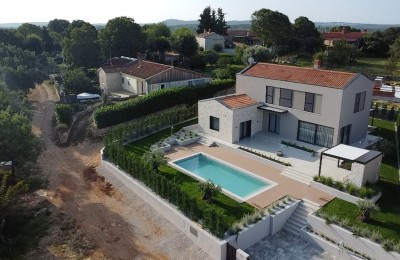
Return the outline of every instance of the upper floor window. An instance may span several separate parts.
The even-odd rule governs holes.
[[[266,89],[266,103],[273,104],[274,88],[275,87],[267,86]]]
[[[358,93],[357,92],[355,99],[354,109],[354,113],[364,110],[365,101],[366,91]]]
[[[292,106],[292,101],[293,91],[288,89],[285,89],[281,88],[280,91],[280,96],[279,105],[282,106],[291,108]]]
[[[315,94],[313,93],[305,93],[305,98],[304,111],[310,112],[314,112],[314,106],[315,98]]]

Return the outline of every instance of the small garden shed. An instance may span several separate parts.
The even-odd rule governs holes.
[[[348,177],[347,175],[347,180],[352,183],[358,187],[360,187],[367,183],[375,183],[379,177],[380,167],[383,155],[382,152],[371,150],[363,149],[343,144],[339,144],[321,153],[320,157],[319,172],[320,176],[323,165],[323,160],[324,156],[325,156],[337,159],[337,166],[338,168],[347,163],[350,167]]]

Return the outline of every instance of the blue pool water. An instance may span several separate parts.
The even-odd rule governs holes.
[[[175,164],[180,167],[205,180],[209,180],[216,184],[220,185],[224,189],[242,198],[246,197],[270,185],[271,184],[253,177],[243,172],[228,166],[202,154],[196,154],[196,155],[173,162]]]

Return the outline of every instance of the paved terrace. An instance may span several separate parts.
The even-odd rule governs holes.
[[[282,170],[272,162],[270,163],[265,160],[261,161],[251,157],[248,153],[227,147],[208,147],[204,145],[196,144],[195,144],[184,147],[176,146],[165,155],[171,160],[173,160],[188,156],[197,153],[202,152],[210,155],[251,172],[257,175],[278,183],[278,185],[253,197],[246,201],[246,202],[260,208],[265,207],[286,195],[290,195],[296,198],[301,199],[305,198],[321,206],[334,198],[333,196],[310,187],[310,186],[280,174]]]

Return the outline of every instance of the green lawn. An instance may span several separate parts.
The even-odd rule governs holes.
[[[336,215],[341,219],[349,218],[350,224],[369,228],[380,232],[385,239],[392,239],[400,241],[400,187],[398,170],[397,165],[397,156],[391,154],[384,157],[381,167],[380,178],[377,184],[382,189],[383,193],[382,197],[377,202],[381,209],[381,211],[375,214],[369,223],[362,223],[356,219],[361,214],[356,205],[336,198],[324,206],[321,211],[330,215]],[[391,122],[383,120],[375,119],[374,124],[377,128],[372,134],[382,137],[392,143],[395,141],[394,122]]]
[[[208,205],[209,208],[217,209],[225,213],[231,224],[236,221],[239,221],[244,214],[249,213],[253,213],[255,209],[254,207],[246,203],[240,203],[223,194],[220,194],[214,198],[214,202]],[[195,198],[201,204],[205,203],[202,199],[203,192],[197,186],[198,181],[168,166],[160,166],[160,172],[165,175],[168,179],[173,180],[180,185],[183,190],[192,198]],[[140,157],[147,151],[148,151],[151,145],[171,135],[170,128],[151,135],[147,137],[129,144],[124,147],[136,156]],[[174,132],[179,131],[182,127],[195,124],[197,123],[197,119],[174,126]]]

